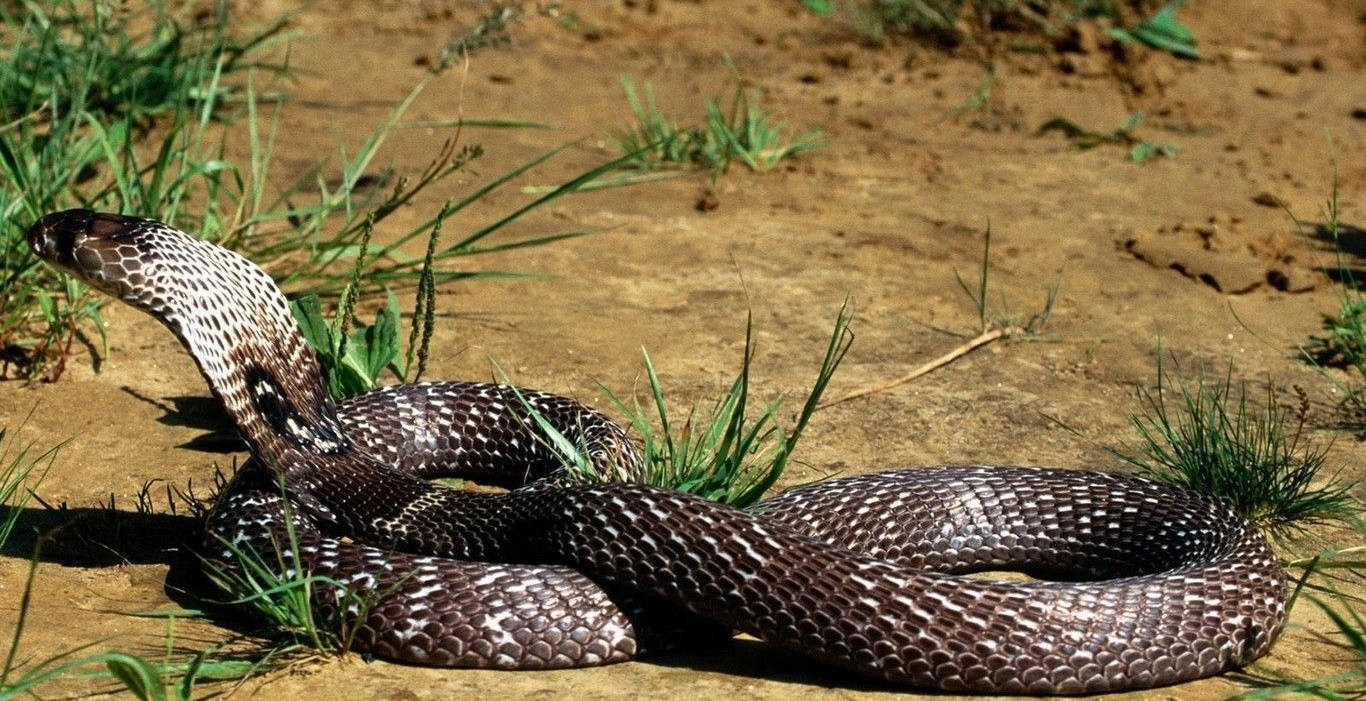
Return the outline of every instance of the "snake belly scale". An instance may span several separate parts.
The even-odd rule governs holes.
[[[883,679],[935,689],[1071,695],[1169,684],[1231,670],[1267,652],[1285,618],[1285,577],[1260,532],[1225,507],[1193,493],[1136,478],[1070,470],[977,466],[915,468],[835,479],[785,492],[743,512],[695,497],[632,483],[641,472],[641,456],[622,428],[591,408],[562,397],[483,383],[441,382],[390,387],[336,404],[322,387],[316,358],[299,333],[282,294],[267,275],[242,257],[152,220],[75,210],[46,215],[28,233],[41,259],[156,317],[180,338],[254,454],[221,496],[207,520],[208,546],[229,567],[235,563],[222,541],[274,553],[292,519],[300,568],[338,580],[373,604],[357,622],[355,646],[378,656],[417,664],[518,669],[587,666],[628,660],[676,628],[739,630],[820,661]],[[594,464],[616,481],[585,486],[553,478],[558,462],[519,411],[521,397],[577,442],[589,446]],[[435,475],[466,475],[511,487],[505,494],[462,492],[426,480]],[[1007,582],[955,576],[990,569],[1016,569],[1052,580]],[[319,608],[347,606],[335,593],[318,599]]]

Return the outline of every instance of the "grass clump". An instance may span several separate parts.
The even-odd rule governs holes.
[[[669,421],[670,409],[664,390],[648,353],[642,353],[651,399],[646,407],[612,398],[641,439],[646,468],[645,483],[691,493],[742,509],[757,502],[779,479],[805,427],[817,409],[825,389],[852,343],[847,305],[840,308],[823,359],[790,432],[779,426],[778,412],[784,399],[780,396],[762,407],[756,416],[749,415],[750,373],[754,351],[751,322],[747,320],[745,344],[739,371],[726,393],[703,415],[694,407],[689,410],[681,428]]]
[[[127,117],[142,125],[150,117],[169,112],[189,102],[229,99],[234,96],[224,91],[209,92],[203,88],[212,74],[228,75],[250,68],[271,67],[252,58],[258,51],[285,36],[286,21],[282,18],[249,36],[233,37],[226,31],[229,21],[226,2],[219,2],[200,19],[187,19],[161,1],[136,5],[60,0],[48,3],[30,2],[0,5],[0,31],[7,40],[0,53],[0,107],[7,123],[46,106],[61,111],[74,107],[102,119]]]
[[[703,415],[693,406],[681,427],[670,420],[673,411],[648,353],[642,353],[651,399],[647,406],[625,401],[608,391],[614,403],[626,415],[629,426],[639,435],[645,469],[641,480],[644,484],[690,493],[742,509],[756,502],[779,479],[805,427],[817,409],[825,389],[852,342],[847,305],[840,308],[821,366],[790,432],[782,429],[778,417],[782,396],[768,403],[755,415],[750,412],[750,371],[754,352],[750,322],[746,327],[746,338],[740,369],[726,393]],[[524,398],[522,408],[566,466],[571,479],[581,483],[594,483],[616,479],[618,475],[602,473],[593,463],[586,446],[578,445],[555,427]]]
[[[60,277],[32,256],[23,235],[27,224],[47,212],[74,207],[148,215],[247,255],[293,293],[336,294],[351,281],[346,269],[364,258],[363,280],[376,286],[419,283],[424,260],[407,254],[404,247],[429,235],[445,220],[554,155],[554,150],[498,176],[416,224],[397,231],[380,246],[362,238],[420,193],[441,183],[483,154],[478,146],[458,147],[450,138],[419,174],[398,178],[370,169],[381,147],[427,82],[419,83],[354,150],[339,147],[335,159],[321,159],[299,177],[272,191],[271,168],[282,106],[277,103],[269,114],[262,111],[253,71],[230,85],[229,74],[258,66],[273,72],[284,68],[248,60],[280,35],[281,22],[241,39],[234,38],[222,5],[203,30],[174,29],[137,35],[110,12],[99,42],[88,46],[87,77],[51,90],[77,90],[58,102],[28,95],[26,103],[0,105],[14,119],[0,129],[0,374],[56,379],[75,341],[91,326],[103,337],[99,308],[105,300],[91,296],[81,284]],[[523,215],[619,165],[612,162],[559,186],[432,253],[429,275],[433,282],[494,275],[456,270],[452,262],[464,256],[548,243],[584,232],[569,232],[488,245],[483,241]],[[20,36],[27,53],[0,51],[0,75],[22,74],[27,64],[72,62],[60,48],[85,10],[70,2],[57,5],[76,16],[68,21],[24,21],[13,14],[0,15],[0,32]],[[161,84],[173,79],[177,87],[153,101],[140,85],[95,95],[104,72],[162,76],[137,80]],[[226,158],[226,128],[220,122],[228,102],[240,108],[230,114],[243,118],[250,153],[244,164]],[[177,66],[170,73],[144,69],[146,64]],[[160,18],[154,26],[185,27]],[[157,17],[174,15],[158,2]],[[337,180],[324,177],[331,170],[341,171]],[[91,3],[96,16],[106,5]],[[180,32],[179,42],[164,38]]]
[[[1141,439],[1136,453],[1116,452],[1117,456],[1157,481],[1183,486],[1224,501],[1258,526],[1278,537],[1303,531],[1307,526],[1327,521],[1356,519],[1360,505],[1351,493],[1358,483],[1320,474],[1326,462],[1327,450],[1310,444],[1305,433],[1308,397],[1297,387],[1298,403],[1291,407],[1277,397],[1274,387],[1268,386],[1264,402],[1254,403],[1245,384],[1234,385],[1229,374],[1222,381],[1171,379],[1159,360],[1156,390],[1138,389],[1138,410],[1130,419]]]
[[[663,114],[657,104],[651,86],[646,84],[643,102],[630,79],[623,76],[622,82],[635,124],[613,133],[613,138],[628,156],[626,166],[642,170],[694,165],[711,171],[714,177],[724,174],[736,160],[755,172],[769,172],[785,159],[813,151],[824,145],[820,130],[807,131],[791,138],[786,137],[786,123],[771,116],[761,107],[757,92],[746,92],[737,76],[736,87],[724,109],[717,97],[707,99],[702,125],[684,126]]]

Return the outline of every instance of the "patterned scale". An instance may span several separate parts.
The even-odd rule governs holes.
[[[1233,669],[1266,652],[1284,623],[1285,577],[1258,531],[1222,506],[1185,491],[1133,478],[1078,471],[992,467],[921,468],[843,478],[788,491],[744,513],[692,496],[631,484],[641,460],[620,426],[569,399],[477,383],[436,383],[384,389],[334,406],[322,390],[315,358],[295,329],[282,296],[262,271],[234,254],[150,220],[75,210],[46,216],[29,231],[30,243],[44,260],[158,317],[182,340],[251,446],[257,464],[240,472],[209,518],[210,533],[265,551],[284,541],[287,497],[299,540],[299,567],[340,580],[371,602],[355,643],[379,656],[426,664],[522,669],[600,664],[627,659],[642,649],[641,636],[707,630],[706,619],[834,665],[887,679],[941,689],[1048,694],[1091,693],[1174,683]],[[557,462],[518,410],[523,399],[590,450],[597,467],[620,482],[585,487],[556,478]],[[514,487],[506,493],[456,491],[423,479],[440,474],[462,475]],[[954,576],[989,569],[1022,570],[1061,581],[1007,582]],[[334,591],[319,607],[348,606],[350,601]]]

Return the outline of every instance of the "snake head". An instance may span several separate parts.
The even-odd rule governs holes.
[[[98,213],[83,209],[74,209],[45,215],[30,227],[27,235],[30,245],[38,256],[52,266],[70,274],[104,292],[123,299],[130,299],[136,286],[143,284],[144,257],[139,244],[139,234],[158,224],[149,220],[109,213]]]

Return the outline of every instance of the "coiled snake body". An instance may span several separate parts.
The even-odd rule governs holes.
[[[285,518],[292,514],[299,567],[340,581],[373,604],[361,611],[336,592],[318,598],[320,608],[352,607],[358,629],[354,645],[382,657],[429,665],[528,669],[593,665],[631,659],[654,631],[697,628],[703,618],[831,664],[890,680],[941,689],[1047,694],[1086,693],[1169,684],[1233,669],[1264,653],[1279,633],[1285,616],[1283,573],[1258,531],[1223,506],[1189,492],[1130,477],[1040,468],[934,467],[848,477],[788,491],[745,513],[687,495],[629,483],[640,472],[640,456],[621,428],[591,408],[548,394],[525,392],[521,396],[571,438],[589,446],[595,464],[621,481],[584,487],[545,479],[559,464],[519,412],[521,400],[507,387],[475,383],[434,383],[388,388],[335,404],[322,386],[316,361],[271,279],[242,257],[151,220],[74,210],[44,216],[28,234],[42,259],[157,317],[178,335],[250,445],[256,466],[241,469],[208,518],[210,535],[264,553],[284,547]],[[502,494],[457,491],[424,480],[440,473],[473,476],[514,487]],[[1003,582],[952,575],[988,569],[1012,569],[1068,581]],[[219,543],[215,550],[231,566],[234,554]]]

